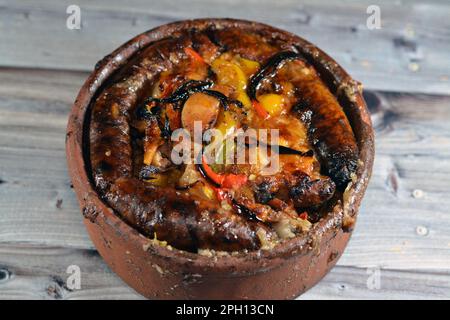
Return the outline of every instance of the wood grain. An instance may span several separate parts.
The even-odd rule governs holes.
[[[24,245],[7,245],[3,244],[0,248],[0,299],[87,299],[141,299],[143,298],[125,284],[112,272],[108,268],[95,250],[87,250],[56,247],[48,247]],[[80,267],[81,277],[81,290],[73,289],[67,285],[67,280],[71,273],[67,273],[67,268],[73,265]]]
[[[71,104],[75,98],[76,93],[87,75],[78,73],[50,72],[35,70],[21,70],[8,69],[0,71],[0,143],[0,212],[1,216],[0,233],[0,241],[30,242],[53,245],[93,248],[81,222],[78,206],[67,173],[64,146],[65,129]]]
[[[151,1],[136,0],[99,2],[80,0],[76,2],[80,7],[82,26],[80,30],[70,30],[66,28],[66,8],[74,1],[30,0],[18,1],[0,0],[0,66],[80,70],[91,70],[97,61],[133,36],[161,24],[182,19],[204,17],[231,17],[261,21],[294,32],[316,44],[332,56],[369,89],[387,91],[450,94],[450,66],[449,62],[450,42],[450,4],[445,1],[436,1],[432,3],[420,1],[377,1],[367,0],[354,2],[333,0],[324,2],[309,0],[302,1],[292,0],[275,1],[199,0],[181,1],[177,0]],[[378,30],[370,30],[366,27],[367,7],[372,4],[378,4],[381,10],[382,28]]]
[[[366,97],[371,109],[376,130],[376,157],[373,176],[361,209],[356,229],[345,253],[334,270],[321,283],[301,298],[423,298],[427,297],[450,298],[450,200],[448,188],[450,184],[450,96],[399,94],[366,91]],[[86,77],[87,73],[28,69],[0,69],[0,176],[0,264],[17,276],[4,284],[0,279],[0,298],[53,298],[45,291],[49,284],[57,283],[52,276],[63,278],[67,266],[72,263],[81,265],[92,285],[78,292],[65,292],[61,287],[55,297],[74,298],[137,298],[135,294],[114,276],[96,255],[82,223],[82,219],[66,169],[64,143],[66,121],[71,105],[79,88]],[[368,290],[366,284],[368,267],[380,268],[384,285],[381,290]]]
[[[110,271],[96,251],[92,250],[51,247],[32,246],[21,244],[3,244],[0,248],[0,299],[139,299],[143,298]],[[449,275],[444,273],[402,271],[385,269],[379,269],[380,281],[378,287],[370,284],[371,271],[365,268],[339,265],[332,270],[320,283],[303,295],[300,299],[384,299],[388,297],[395,299],[441,299],[449,297],[450,288]],[[72,265],[79,266],[81,273],[81,288],[71,290],[66,281],[70,275],[66,269]]]

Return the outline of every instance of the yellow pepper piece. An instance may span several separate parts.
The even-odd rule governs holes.
[[[283,102],[283,98],[281,95],[275,94],[266,94],[259,96],[257,99],[266,111],[272,116],[280,114],[283,108],[284,103]]]
[[[160,186],[160,187],[168,185],[167,184],[167,180],[168,182],[167,176],[163,174],[155,174],[151,176],[147,179],[145,180],[146,182],[156,186]]]
[[[203,186],[203,192],[208,199],[213,200],[215,199],[215,197],[213,189],[208,186],[204,185],[206,186]]]
[[[251,107],[251,102],[245,91],[248,82],[248,78],[253,74],[259,70],[260,66],[258,62],[243,58],[238,56],[231,57],[229,53],[225,53],[213,61],[211,65],[213,70],[217,75],[219,84],[229,86],[236,90],[237,98],[247,109]]]
[[[252,75],[257,72],[260,68],[260,64],[258,62],[240,57],[237,60],[238,63],[244,72],[248,77]]]
[[[236,128],[237,124],[236,120],[232,112],[228,111],[221,110],[215,128],[221,132],[223,139],[225,139]],[[221,164],[225,163],[227,151],[225,146],[226,140],[222,140],[221,144],[217,151],[216,158],[216,162]]]
[[[235,128],[237,124],[236,120],[233,115],[230,111],[227,111],[221,110],[218,117],[217,124],[215,128],[221,132],[224,138],[233,128]]]
[[[249,97],[248,96],[245,91],[238,91],[237,98],[237,100],[241,102],[246,109],[252,108],[251,107],[251,101]]]
[[[221,85],[227,85],[232,87],[236,90],[241,91],[245,90],[247,83],[247,78],[245,74],[241,68],[237,64],[230,61],[226,60],[221,56],[212,62],[211,66],[213,71],[215,72],[218,78],[218,83]]]

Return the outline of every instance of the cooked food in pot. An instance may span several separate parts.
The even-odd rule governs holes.
[[[285,239],[303,236],[343,195],[357,168],[358,149],[352,129],[340,104],[322,79],[320,74],[299,52],[298,48],[273,37],[255,31],[235,28],[211,29],[181,31],[168,38],[157,41],[145,48],[108,83],[93,103],[89,131],[89,153],[93,181],[100,195],[121,218],[150,238],[159,240],[176,248],[195,252],[216,251],[269,250]]]

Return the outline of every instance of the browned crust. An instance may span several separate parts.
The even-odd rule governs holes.
[[[81,90],[70,116],[67,132],[67,154],[70,173],[83,211],[89,219],[85,220],[89,232],[101,254],[114,270],[140,292],[150,297],[206,298],[205,294],[210,294],[210,298],[224,297],[233,298],[290,298],[312,286],[334,265],[336,259],[329,259],[341,254],[350,234],[345,232],[353,221],[370,177],[374,152],[373,133],[369,115],[358,86],[333,60],[313,45],[298,37],[266,25],[251,22],[225,19],[206,19],[173,23],[149,31],[134,38],[100,62]],[[358,142],[360,163],[357,170],[355,183],[349,188],[345,203],[337,206],[323,219],[315,225],[307,237],[299,237],[283,243],[268,251],[261,250],[213,259],[209,257],[165,247],[151,242],[119,219],[100,199],[90,183],[83,156],[83,136],[86,112],[91,101],[102,84],[137,51],[150,43],[186,28],[204,28],[212,25],[221,28],[230,26],[254,28],[296,46],[322,74],[327,83],[343,105]],[[271,279],[269,286],[260,287],[253,282]],[[299,271],[287,273],[286,267]],[[198,281],[194,275],[200,275],[204,280]],[[230,285],[234,285],[234,291],[227,291]],[[186,273],[191,277],[186,281]],[[171,288],[170,284],[178,285]]]
[[[123,80],[113,83],[102,91],[92,104],[92,112],[89,131],[89,152],[94,182],[106,202],[128,223],[144,234],[151,237],[156,234],[159,239],[164,240],[179,249],[195,251],[199,248],[208,248],[232,251],[246,249],[253,250],[259,248],[259,241],[256,232],[258,228],[271,232],[265,225],[250,221],[233,212],[220,213],[214,208],[198,204],[182,194],[170,188],[155,188],[148,184],[133,177],[130,125],[131,113],[137,103],[145,98],[146,83],[154,81],[160,72],[171,67],[172,63],[167,57],[175,52],[183,55],[183,48],[190,40],[186,36],[179,39],[165,39],[143,49],[131,63],[123,68],[126,74],[119,76]],[[153,129],[158,126],[148,126]]]

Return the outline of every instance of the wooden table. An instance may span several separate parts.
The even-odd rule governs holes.
[[[330,54],[356,78],[364,83],[376,130],[376,157],[372,179],[361,209],[356,229],[345,253],[336,266],[320,283],[300,298],[305,299],[337,299],[370,298],[381,299],[450,298],[450,5],[438,2],[423,4],[413,1],[361,1],[355,2],[327,1],[327,5],[312,1],[219,1],[191,0],[183,4],[177,1],[147,1],[139,0],[96,2],[76,0],[50,1],[26,1],[0,0],[0,299],[22,299],[141,298],[108,269],[88,238],[67,172],[64,147],[65,128],[69,111],[79,89],[95,62],[134,35],[166,22],[194,17],[221,16],[250,19],[265,22],[294,32],[313,42]],[[75,2],[81,7],[81,30],[66,29],[66,7]],[[381,29],[369,30],[366,25],[368,5],[376,3],[381,9]],[[81,269],[81,290],[70,290],[66,285],[68,265],[78,265]],[[379,275],[380,283],[372,281]]]

